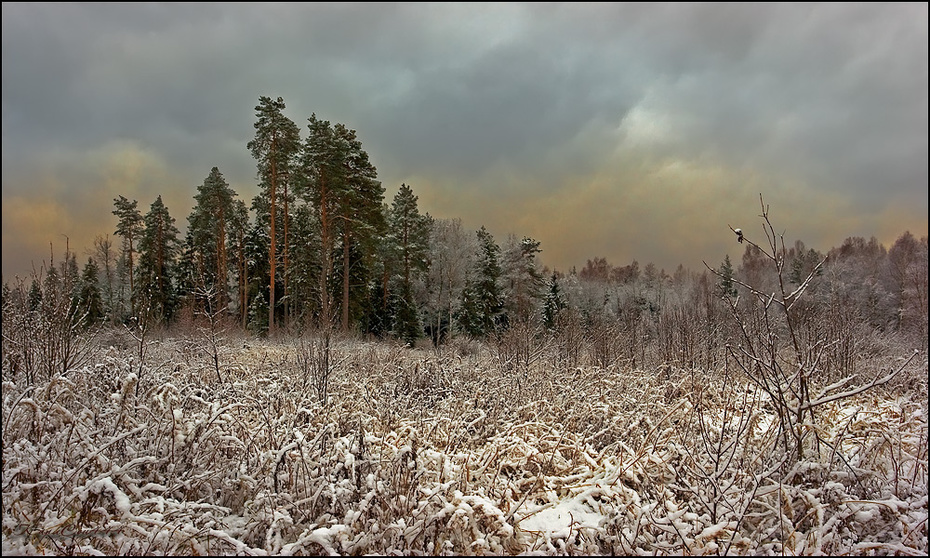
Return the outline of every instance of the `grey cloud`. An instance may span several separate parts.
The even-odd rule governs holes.
[[[423,177],[424,187],[441,188],[452,206],[456,187],[477,199],[518,186],[521,196],[568,196],[567,189],[636,165],[644,181],[669,162],[759,176],[758,185],[792,184],[849,200],[849,208],[874,219],[894,203],[927,210],[927,4],[180,4],[3,4],[3,196],[36,195],[37,176],[55,176],[60,198],[76,205],[103,204],[108,216],[110,199],[88,200],[93,183],[107,180],[88,160],[120,141],[151,155],[165,188],[192,192],[215,165],[246,199],[254,193],[255,166],[245,146],[253,134],[254,108],[260,95],[283,96],[287,114],[304,130],[310,113],[355,128],[390,191],[408,176]],[[694,188],[694,177],[682,172],[676,188]],[[631,188],[628,180],[606,181],[619,190]],[[182,223],[184,207],[170,209]]]

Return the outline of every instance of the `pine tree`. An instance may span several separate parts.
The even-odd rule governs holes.
[[[335,216],[339,214],[339,204],[345,197],[344,191],[347,187],[342,162],[347,156],[348,146],[342,142],[338,142],[330,122],[318,119],[314,113],[308,120],[309,133],[306,138],[301,157],[301,180],[299,184],[299,193],[314,210],[319,223],[321,268],[318,278],[320,301],[320,325],[324,327],[331,323],[332,315],[330,285],[333,269],[333,254],[335,234],[334,227]]]
[[[175,220],[170,214],[159,195],[144,218],[145,227],[139,243],[140,257],[139,267],[140,291],[144,293],[144,303],[158,320],[167,321],[172,317],[176,302],[173,280],[175,261],[178,250],[178,236],[179,232],[175,226]]]
[[[289,194],[288,190],[292,179],[292,169],[300,146],[299,129],[296,124],[281,113],[286,105],[280,96],[274,102],[270,97],[262,96],[255,108],[257,121],[254,125],[256,132],[255,138],[248,143],[248,147],[258,163],[258,176],[264,195],[268,199],[269,251],[269,267],[268,328],[273,334],[275,327],[275,277],[277,265],[277,248],[278,238],[277,225],[278,199],[279,191],[286,205]],[[287,276],[287,237],[284,241],[285,253],[285,280]],[[284,226],[286,238],[288,222],[287,210],[285,206],[284,217]]]
[[[134,313],[135,309],[134,260],[135,243],[142,233],[144,226],[143,218],[137,207],[137,200],[129,200],[123,196],[114,199],[115,209],[112,213],[117,216],[118,222],[115,234],[123,237],[123,247],[122,251],[128,267],[130,310]]]
[[[331,125],[329,121],[319,120],[314,113],[308,120],[309,131],[301,158],[302,180],[300,184],[300,194],[314,209],[319,222],[322,271],[319,278],[322,319],[327,322],[333,318],[330,287],[334,271],[334,250],[338,239],[341,248],[342,316],[342,329],[348,330],[350,316],[352,277],[363,275],[364,260],[373,255],[378,234],[384,230],[384,215],[382,209],[384,189],[376,178],[376,169],[370,162],[354,131],[341,124]],[[361,297],[368,297],[367,285],[359,284]]]
[[[243,201],[236,199],[232,204],[229,226],[229,232],[234,248],[234,262],[237,278],[238,307],[241,323],[244,327],[248,320],[248,287],[249,267],[246,255],[246,236],[249,226],[249,220],[248,209]]]
[[[337,137],[344,141],[349,147],[347,159],[343,163],[346,170],[345,177],[347,184],[345,200],[339,205],[342,209],[338,225],[340,232],[342,248],[342,328],[344,332],[349,328],[352,303],[352,275],[365,278],[367,269],[366,261],[371,261],[379,235],[384,233],[386,225],[382,208],[384,197],[384,189],[377,177],[377,172],[357,137],[355,130],[351,130],[340,124],[336,124],[334,128]],[[355,298],[367,299],[368,291],[366,282],[355,282],[358,288]]]
[[[217,308],[226,308],[229,294],[228,279],[229,269],[227,243],[230,232],[230,223],[233,219],[235,193],[229,186],[217,167],[213,167],[194,197],[196,204],[188,219],[197,280],[196,286],[207,291],[215,292]]]

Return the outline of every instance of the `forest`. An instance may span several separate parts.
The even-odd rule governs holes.
[[[821,252],[778,232],[791,225],[760,196],[744,230],[720,228],[746,246],[741,261],[706,261],[701,271],[590,258],[581,270],[554,271],[539,264],[540,241],[514,235],[498,240],[485,228],[466,230],[461,221],[422,214],[412,187],[403,183],[390,203],[355,130],[310,116],[304,138],[279,98],[261,97],[255,109],[255,137],[245,146],[256,162],[259,193],[247,207],[215,166],[196,190],[184,237],[159,195],[144,213],[136,199],[112,199],[115,230],[98,235],[85,263],[69,248],[28,277],[4,278],[2,296],[3,554],[448,554],[927,554],[928,242],[904,230],[891,246],[857,236]]]

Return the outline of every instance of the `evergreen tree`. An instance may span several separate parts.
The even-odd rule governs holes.
[[[99,268],[93,258],[88,258],[81,275],[81,283],[79,299],[79,309],[83,313],[85,326],[90,327],[102,321],[104,314],[103,301],[99,286]]]
[[[817,270],[816,276],[821,276],[823,269],[817,266],[824,257],[813,249],[806,249],[804,243],[799,240],[795,242],[795,246],[790,249],[787,256],[791,263],[788,278],[791,283],[795,285],[800,285],[816,267]]]
[[[395,290],[400,267],[398,263],[400,258],[396,237],[388,224],[388,229],[379,239],[376,246],[371,273],[372,280],[369,289],[369,304],[362,318],[362,330],[373,335],[382,336],[392,331],[396,306],[396,301],[393,296]],[[391,219],[391,207],[384,203],[382,210],[385,215],[385,222],[389,223]]]
[[[256,206],[267,200],[256,197],[253,201],[253,208],[256,218],[246,230],[244,238],[244,258],[248,268],[246,288],[248,304],[247,309],[248,316],[247,324],[251,324],[254,317],[251,310],[254,306],[254,298],[261,293],[263,299],[262,308],[268,311],[267,296],[263,293],[267,291],[269,276],[269,245],[268,228],[263,222],[261,218],[263,214],[260,210],[255,210]],[[268,317],[267,315],[261,319],[267,329]]]
[[[472,336],[481,337],[490,334],[507,325],[504,313],[500,285],[501,271],[500,262],[500,249],[489,232],[483,226],[477,231],[478,247],[476,258],[477,266],[462,293],[462,302],[458,320],[461,328]]]
[[[385,232],[386,225],[382,209],[384,198],[384,189],[377,177],[377,171],[357,138],[356,131],[337,123],[334,128],[337,137],[349,146],[347,159],[343,162],[347,184],[345,200],[338,205],[342,210],[337,226],[339,230],[342,247],[342,328],[345,332],[349,327],[353,300],[367,303],[368,291],[366,278],[379,236]],[[353,275],[364,279],[358,282],[352,282]],[[351,292],[353,284],[357,287],[355,293]]]
[[[42,289],[38,278],[34,276],[32,279],[27,299],[27,306],[30,311],[37,311],[41,307],[43,296]]]
[[[229,230],[231,241],[234,247],[233,252],[233,261],[236,270],[237,282],[238,304],[237,306],[242,326],[246,326],[248,319],[248,307],[249,303],[248,290],[249,265],[246,256],[246,236],[249,226],[249,220],[248,209],[242,200],[237,199],[233,201],[230,215]]]
[[[194,232],[189,227],[179,250],[179,255],[174,276],[176,292],[179,300],[183,300],[182,305],[189,306],[192,311],[202,310],[203,300],[195,295],[204,286],[204,267],[203,254],[197,250],[196,242],[194,240]]]
[[[347,158],[349,147],[335,136],[334,130],[329,121],[320,120],[313,113],[308,120],[309,130],[301,156],[301,180],[298,184],[299,194],[313,209],[319,225],[321,270],[318,276],[318,290],[320,297],[320,326],[327,326],[333,318],[330,287],[333,270],[333,254],[335,239],[335,219],[341,210],[340,205],[346,197],[347,183],[343,161]]]
[[[737,297],[737,293],[733,279],[734,271],[728,255],[726,255],[724,261],[719,269],[719,271],[721,278],[717,286],[717,292],[718,296],[725,298]]]
[[[548,287],[543,307],[543,319],[545,327],[550,330],[554,330],[559,313],[566,308],[566,303],[559,286],[557,273],[553,273],[548,283]]]
[[[115,233],[123,238],[122,254],[127,266],[126,273],[129,280],[129,296],[131,312],[134,312],[135,289],[134,282],[134,258],[135,244],[144,229],[143,217],[137,207],[137,200],[129,200],[123,196],[114,199],[115,210],[111,213],[117,216],[118,221]]]
[[[286,105],[280,96],[274,102],[270,97],[262,96],[255,108],[257,120],[254,126],[256,130],[255,138],[248,143],[248,147],[258,163],[258,177],[265,197],[268,203],[268,248],[269,268],[268,327],[270,333],[275,330],[275,295],[278,233],[277,228],[278,196],[281,195],[286,205],[293,175],[292,170],[300,146],[299,129],[296,124],[281,113]],[[283,216],[286,237],[288,222],[286,207]],[[287,241],[285,237],[283,245],[286,251]],[[285,279],[287,276],[287,269],[285,265]],[[285,264],[287,254],[285,250]]]
[[[290,295],[293,299],[293,309],[295,316],[305,323],[315,323],[319,316],[319,289],[318,278],[321,273],[320,238],[319,225],[312,207],[307,204],[300,204],[294,211],[291,230],[292,244],[290,248],[291,262]]]
[[[515,319],[523,320],[538,319],[539,302],[542,296],[542,290],[545,282],[537,265],[536,255],[541,251],[539,247],[540,242],[524,236],[520,241],[516,241],[516,237],[510,235],[502,264],[502,271],[504,287],[504,298],[507,315]]]
[[[268,332],[268,323],[267,321],[269,314],[267,310],[267,304],[265,300],[263,292],[259,291],[252,299],[249,310],[248,326],[249,330],[256,334],[263,335]]]
[[[165,321],[170,320],[174,312],[176,301],[173,279],[175,264],[178,248],[178,236],[179,232],[175,226],[175,220],[170,214],[159,195],[144,218],[145,227],[138,246],[141,254],[139,265],[139,286],[144,295],[146,310],[150,310],[157,319]]]
[[[407,184],[402,184],[393,201],[389,216],[389,231],[386,237],[391,247],[390,252],[395,252],[401,264],[400,275],[397,279],[400,290],[394,328],[397,335],[412,345],[416,338],[423,334],[414,297],[413,280],[427,269],[427,255],[429,246],[430,218],[420,214],[417,204],[418,199]]]
[[[384,215],[382,209],[384,189],[376,178],[376,172],[354,131],[338,123],[334,125],[319,119],[313,114],[308,120],[309,131],[301,158],[302,180],[300,187],[300,195],[314,207],[319,222],[322,271],[319,278],[321,301],[321,314],[324,320],[330,320],[333,316],[329,286],[334,272],[334,250],[339,240],[342,290],[342,327],[345,331],[349,326],[353,277],[365,276],[366,260],[372,260],[379,233],[384,231]],[[356,298],[367,300],[369,292],[366,283],[356,283]]]
[[[189,231],[197,288],[216,293],[216,303],[218,308],[226,308],[229,294],[228,281],[229,268],[227,244],[230,233],[230,223],[233,218],[235,192],[229,186],[217,167],[213,167],[194,197],[196,204],[188,219],[189,223]]]

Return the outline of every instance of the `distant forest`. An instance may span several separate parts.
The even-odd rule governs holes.
[[[67,315],[47,327],[90,328],[117,326],[174,328],[216,319],[262,336],[316,328],[396,339],[413,346],[425,338],[438,345],[459,336],[481,339],[521,331],[558,333],[560,339],[584,337],[605,361],[645,359],[646,347],[662,362],[708,366],[731,336],[723,317],[749,287],[774,292],[784,280],[797,287],[807,282],[803,311],[810,316],[809,330],[836,339],[863,339],[872,334],[902,334],[917,347],[927,349],[928,283],[928,241],[904,231],[889,249],[873,238],[850,237],[824,254],[798,241],[775,240],[777,264],[774,268],[758,245],[768,239],[749,239],[741,262],[713,262],[697,272],[679,266],[671,275],[651,264],[614,265],[602,258],[589,259],[583,269],[559,272],[543,268],[537,259],[541,243],[531,238],[511,235],[499,242],[484,228],[466,231],[459,219],[439,219],[420,212],[414,190],[405,183],[388,204],[377,173],[354,130],[310,116],[304,138],[298,126],[283,114],[285,101],[262,96],[255,108],[255,136],[246,146],[257,163],[258,194],[247,207],[215,166],[197,189],[184,238],[159,195],[144,214],[137,201],[120,196],[112,201],[117,229],[97,237],[83,269],[69,247],[59,261],[50,261],[31,277],[8,280],[3,283],[3,313],[39,321]]]

